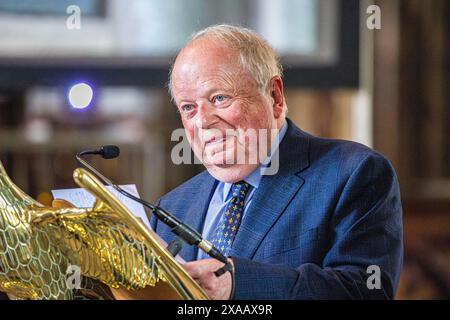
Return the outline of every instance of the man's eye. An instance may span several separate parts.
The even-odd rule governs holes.
[[[227,98],[227,96],[223,95],[216,95],[215,97],[214,95],[213,102],[217,102],[219,103],[224,102]]]
[[[183,112],[190,112],[193,108],[193,106],[191,105],[183,105],[181,108]]]

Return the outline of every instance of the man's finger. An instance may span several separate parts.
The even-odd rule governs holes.
[[[212,273],[216,271],[220,266],[219,266],[221,263],[218,264],[217,262],[211,259],[206,259],[204,260],[196,261],[185,263],[183,266],[188,273],[194,278],[204,278],[205,275],[212,276]]]
[[[203,273],[208,270],[207,269],[201,261],[196,261],[192,262],[189,262],[183,265],[184,269],[189,273],[191,277],[196,278],[201,278]]]

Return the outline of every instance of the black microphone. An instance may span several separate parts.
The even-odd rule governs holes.
[[[90,150],[86,150],[79,153],[78,154],[79,156],[88,155],[100,155],[105,159],[113,159],[119,156],[120,154],[120,148],[114,145],[105,145],[100,148],[101,149]]]
[[[118,157],[120,153],[120,149],[116,146],[112,145],[106,145],[96,150],[87,150],[79,152],[76,156],[77,161],[87,168],[95,174],[105,183],[112,186],[116,190],[127,197],[149,208],[158,219],[170,227],[172,232],[191,245],[195,245],[211,257],[225,263],[224,267],[215,272],[217,276],[219,276],[227,271],[231,272],[232,267],[225,256],[215,247],[208,241],[202,237],[200,233],[188,225],[181,221],[176,217],[162,208],[131,194],[107,178],[81,157],[85,155],[100,155],[105,159],[112,159]]]
[[[119,156],[120,154],[120,148],[114,145],[105,145],[100,148],[100,152],[99,154],[105,159],[113,159]]]

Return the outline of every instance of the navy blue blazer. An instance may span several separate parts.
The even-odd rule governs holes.
[[[318,138],[302,131],[288,119],[288,130],[279,147],[280,168],[277,174],[264,176],[242,221],[230,254],[233,258],[236,272],[235,299],[385,299],[394,298],[402,265],[403,254],[402,211],[397,177],[389,161],[380,154],[360,144],[348,141]],[[158,202],[160,206],[201,232],[208,206],[217,182],[208,172],[204,171],[162,197]],[[166,226],[151,217],[152,228],[168,243],[175,237]],[[372,265],[377,265],[381,272],[381,289],[366,284],[372,273],[366,269]],[[179,254],[188,262],[197,258],[197,248],[185,246]]]

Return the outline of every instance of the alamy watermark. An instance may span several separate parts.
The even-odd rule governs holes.
[[[366,284],[368,289],[371,290],[377,289],[381,289],[381,270],[379,266],[377,265],[371,265],[367,267],[366,273],[371,275],[367,278]]]
[[[72,290],[77,289],[77,290],[81,288],[81,270],[79,266],[75,265],[69,265],[67,269],[66,270],[66,284],[67,288]]]
[[[68,30],[77,30],[81,29],[81,10],[79,6],[75,5],[71,5],[67,7],[66,12],[69,15],[66,20],[66,26]]]
[[[191,140],[187,139],[184,129],[180,128],[173,131],[170,140],[179,142],[171,149],[171,159],[174,164],[200,164],[211,163],[212,159],[220,153],[222,156],[221,160],[214,160],[214,165],[224,165],[261,164],[261,175],[273,175],[277,173],[279,169],[279,150],[274,147],[279,145],[278,129],[249,129],[245,130],[237,129],[228,129],[224,132],[218,129],[199,129]],[[200,150],[192,158],[191,144]]]
[[[371,5],[367,7],[366,12],[366,13],[371,15],[366,19],[366,25],[369,30],[372,30],[377,29],[377,30],[381,29],[381,10],[379,6],[377,5]]]

